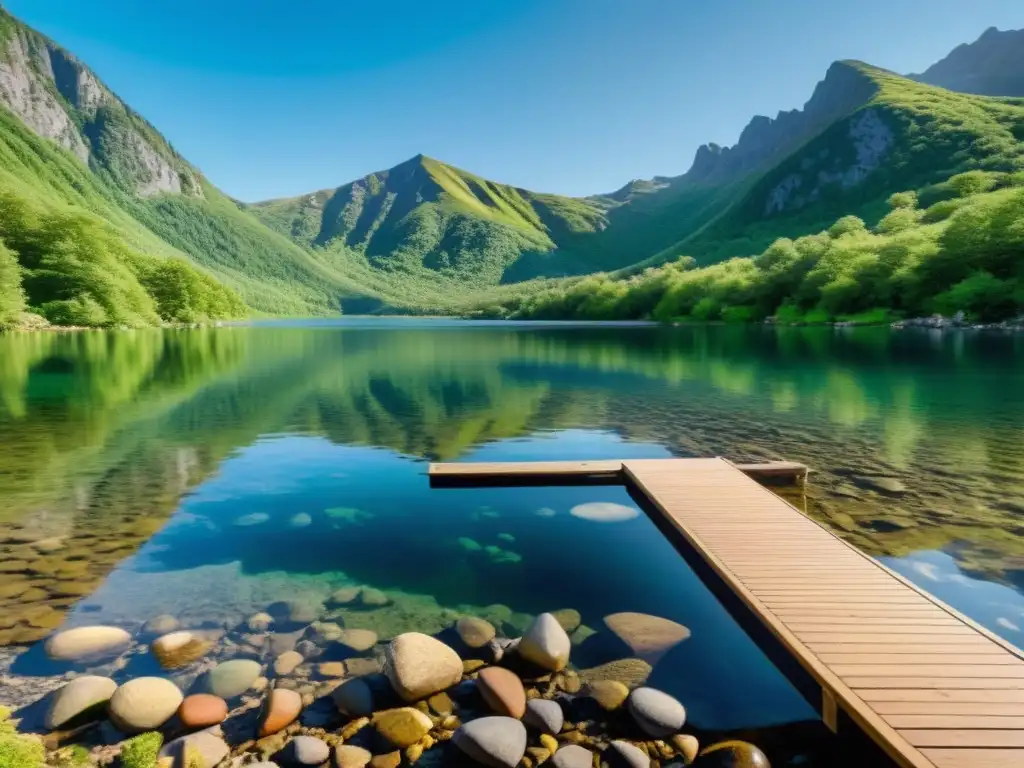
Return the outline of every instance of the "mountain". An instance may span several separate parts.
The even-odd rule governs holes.
[[[403,270],[412,275],[425,270],[470,283],[497,284],[521,257],[549,254],[567,236],[595,233],[606,226],[605,207],[598,202],[543,194],[490,181],[421,154],[393,168],[375,173],[335,189],[247,206],[248,210],[269,227],[307,247],[330,252],[339,249],[361,253],[372,267],[387,271]],[[551,257],[549,267],[537,269],[534,274],[565,274],[587,271],[591,266],[570,256]]]
[[[986,30],[975,42],[958,46],[944,58],[920,74],[912,74],[907,77],[917,81],[961,92],[982,95],[1024,97],[1024,30],[1001,31],[993,27]]]

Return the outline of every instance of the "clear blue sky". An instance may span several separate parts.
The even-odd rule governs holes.
[[[700,143],[732,144],[751,116],[802,106],[833,59],[856,58],[900,72],[921,71],[959,43],[975,40],[986,27],[1024,28],[1024,0],[378,0],[3,0],[9,10],[73,51],[227,193],[247,201],[292,195],[339,185],[422,152],[484,176],[531,189],[577,195],[611,191],[632,178],[683,173]]]

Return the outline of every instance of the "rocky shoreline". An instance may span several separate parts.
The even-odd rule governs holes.
[[[463,616],[433,635],[405,631],[389,639],[339,618],[338,609],[358,607],[368,616],[388,603],[388,596],[375,588],[338,589],[325,604],[277,602],[236,626],[183,628],[172,615],[157,616],[133,633],[116,626],[79,627],[58,632],[26,652],[65,672],[48,678],[53,689],[32,685],[10,721],[0,713],[0,750],[27,757],[26,768],[99,765],[129,768],[303,768],[396,768],[416,764],[470,763],[490,768],[535,768],[546,762],[557,768],[657,768],[661,763],[703,767],[769,768],[768,757],[746,740],[703,743],[687,722],[685,705],[669,694],[645,685],[654,664],[691,634],[686,627],[659,617],[636,613],[606,615],[601,630],[585,627],[577,610],[565,609],[532,617],[519,637],[505,637],[491,622],[478,616]],[[630,655],[589,669],[575,669],[569,661],[575,647],[601,633]]]

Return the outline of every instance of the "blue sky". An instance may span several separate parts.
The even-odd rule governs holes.
[[[293,195],[339,185],[422,152],[486,177],[540,191],[579,195],[611,191],[633,178],[684,173],[700,143],[732,144],[751,116],[802,106],[833,59],[856,58],[900,72],[920,71],[960,43],[974,40],[987,27],[1024,28],[1022,0],[463,0],[356,2],[346,0],[4,0],[7,9],[77,54],[225,192],[247,201]]]

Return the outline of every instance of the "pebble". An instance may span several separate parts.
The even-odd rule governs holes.
[[[527,702],[523,721],[527,724],[543,733],[554,735],[560,732],[564,723],[564,713],[561,706],[555,701],[536,698]]]
[[[448,715],[452,713],[454,709],[454,704],[446,692],[440,692],[428,698],[428,707],[436,714],[442,716]]]
[[[180,623],[175,617],[167,614],[163,614],[147,621],[142,627],[141,634],[146,637],[151,638],[171,633],[179,629]]]
[[[378,733],[394,746],[400,749],[406,748],[420,741],[433,727],[433,723],[427,715],[417,709],[409,707],[381,711],[375,715],[371,722]]]
[[[269,630],[273,622],[273,618],[269,613],[261,612],[253,615],[248,618],[246,623],[248,628],[251,632],[263,632]]]
[[[334,763],[337,768],[363,768],[369,763],[373,756],[369,751],[357,746],[344,744],[336,747],[334,755]]]
[[[308,639],[318,645],[324,645],[337,640],[342,637],[344,631],[341,626],[333,622],[322,622],[318,621],[311,624],[308,631]]]
[[[571,633],[579,627],[582,621],[581,614],[574,609],[562,609],[551,613],[558,622],[567,633]]]
[[[347,587],[339,589],[332,593],[330,600],[331,603],[339,605],[347,605],[353,603],[359,596],[362,591],[360,587]]]
[[[126,682],[116,690],[110,700],[109,707],[110,718],[116,727],[123,732],[130,734],[157,729],[169,720],[176,712],[183,700],[183,696],[179,688],[167,679],[155,677],[141,677]]]
[[[547,670],[558,671],[565,667],[568,662],[571,648],[569,636],[551,613],[542,613],[534,619],[526,630],[518,646],[518,652],[521,657]]]
[[[126,648],[131,642],[131,635],[121,628],[106,626],[88,626],[67,630],[51,636],[44,645],[44,650],[50,659],[65,661],[74,661],[114,654]]]
[[[199,638],[187,631],[176,631],[157,638],[150,647],[163,669],[177,669],[187,666],[206,655],[212,647],[212,643]]]
[[[557,750],[551,759],[552,763],[555,768],[592,768],[593,762],[593,753],[589,750],[581,746],[572,744],[563,746]]]
[[[686,719],[685,709],[679,701],[664,692],[648,687],[642,687],[633,691],[629,698],[628,707],[630,714],[645,733],[655,738],[662,738],[678,732],[684,724]]]
[[[695,764],[701,768],[770,768],[770,764],[766,756],[758,747],[743,741],[732,740],[711,745],[700,752]]]
[[[168,758],[176,765],[185,765],[192,768],[198,758],[198,764],[194,768],[213,768],[223,760],[231,751],[221,735],[217,727],[209,729],[186,735],[173,740],[165,744],[159,753],[159,758]]]
[[[642,659],[621,659],[595,667],[579,671],[578,678],[584,684],[590,684],[599,680],[617,680],[629,687],[637,687],[645,683],[652,671],[651,665]]]
[[[300,665],[304,662],[303,656],[295,650],[280,654],[274,661],[273,668],[276,675],[281,676],[285,676],[289,675]]]
[[[345,674],[351,677],[357,677],[377,674],[382,671],[381,661],[376,658],[368,658],[359,657],[348,659],[344,662]]]
[[[497,714],[520,719],[525,714],[526,706],[526,694],[522,683],[518,676],[509,670],[502,667],[489,667],[480,671],[477,681],[477,686],[488,707]]]
[[[678,734],[671,737],[670,741],[672,745],[684,758],[684,765],[689,765],[695,760],[699,750],[699,743],[696,737],[688,734]]]
[[[339,643],[357,652],[364,652],[372,648],[376,645],[378,638],[377,634],[373,630],[353,628],[342,630],[339,636],[336,638]]]
[[[322,663],[317,666],[317,672],[321,677],[330,678],[338,678],[346,676],[346,670],[344,662],[326,662]]]
[[[364,717],[373,713],[374,705],[373,693],[368,684],[361,678],[353,678],[343,683],[333,691],[332,698],[338,710],[343,714],[353,717]]]
[[[289,762],[297,766],[319,766],[326,762],[330,755],[330,746],[323,741],[314,737],[302,735],[294,738],[288,745],[286,752]]]
[[[597,680],[587,685],[586,695],[593,699],[606,711],[613,711],[619,709],[630,695],[630,689],[617,680]]]
[[[363,606],[372,607],[380,607],[388,605],[391,602],[385,593],[380,590],[372,588],[364,588],[359,595],[360,602]]]
[[[370,764],[371,768],[398,768],[401,762],[401,752],[397,751],[375,756],[371,759]]]
[[[464,724],[454,733],[453,742],[459,750],[471,758],[491,768],[515,768],[524,757],[527,744],[527,731],[520,721],[510,717],[492,716],[477,719]]]
[[[550,752],[553,753],[557,751],[560,746],[553,736],[546,734],[541,734],[539,738],[540,744]]]
[[[199,693],[185,697],[178,709],[178,716],[184,726],[189,729],[196,729],[205,728],[219,724],[226,719],[228,712],[228,706],[224,700],[211,694],[205,694]]]
[[[463,643],[470,648],[476,649],[487,645],[496,635],[495,627],[489,622],[483,619],[474,617],[463,617],[456,622],[455,629]]]
[[[690,630],[682,625],[667,619],[642,613],[625,612],[605,616],[604,624],[629,647],[636,655],[653,665],[670,650],[681,642],[690,637]]]
[[[207,691],[227,700],[240,695],[250,688],[255,681],[260,675],[261,668],[259,663],[253,660],[243,659],[235,659],[221,663],[207,673],[206,683]]]
[[[462,660],[455,651],[435,638],[419,633],[412,632],[399,635],[389,643],[385,655],[385,671],[395,691],[406,701],[416,701],[437,692],[444,690],[460,681],[463,673]]]
[[[279,732],[296,720],[301,712],[303,704],[301,695],[295,691],[281,688],[277,688],[268,694],[260,719],[259,736],[264,737]]]
[[[88,719],[90,715],[99,716],[103,708],[117,689],[116,681],[106,677],[87,675],[73,679],[53,694],[45,719],[45,727],[51,730],[60,728],[71,721]]]
[[[602,755],[602,767],[606,764],[612,768],[651,768],[651,761],[647,754],[633,744],[620,740],[616,740],[611,742]]]

